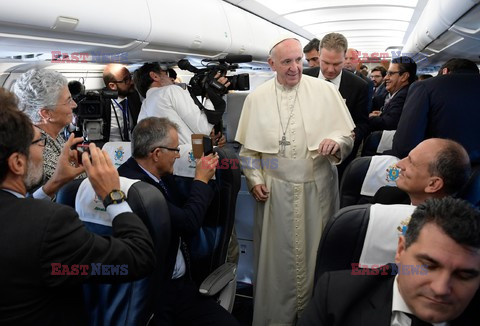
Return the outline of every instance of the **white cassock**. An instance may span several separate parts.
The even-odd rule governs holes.
[[[255,270],[254,287],[254,316],[253,325],[293,325],[310,299],[312,293],[316,254],[322,231],[327,219],[338,210],[338,186],[336,165],[349,155],[353,145],[351,134],[354,124],[345,103],[333,84],[303,74],[299,84],[290,89],[282,87],[275,78],[261,85],[245,99],[235,140],[243,145],[240,153],[241,163],[250,190],[255,185],[265,183],[270,192],[268,201],[257,204],[254,225]],[[340,145],[339,157],[318,155],[317,150],[321,141],[328,137]],[[285,146],[285,155],[281,155],[279,142],[283,135],[290,144]]]

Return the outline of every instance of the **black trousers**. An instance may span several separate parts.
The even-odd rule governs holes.
[[[168,282],[163,305],[160,312],[155,315],[153,323],[156,325],[168,326],[173,325],[185,326],[192,325],[197,325],[240,326],[239,322],[226,310],[217,303],[213,298],[204,296],[199,293],[198,288],[192,280],[185,276],[175,280],[171,280]]]

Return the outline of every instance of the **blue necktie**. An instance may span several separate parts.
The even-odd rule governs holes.
[[[159,182],[158,182],[163,191],[166,198],[166,200],[169,196],[165,183],[160,179],[159,178]]]
[[[121,106],[123,118],[123,141],[130,141],[129,136],[129,125],[128,106],[128,101],[126,98],[119,103],[120,107]]]

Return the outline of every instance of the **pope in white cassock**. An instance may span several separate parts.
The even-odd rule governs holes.
[[[243,145],[240,154],[242,167],[250,190],[257,202],[254,226],[255,267],[254,290],[254,310],[253,325],[293,325],[300,316],[312,294],[316,254],[322,231],[327,219],[338,210],[338,185],[336,167],[350,152],[353,145],[352,131],[355,127],[345,103],[333,84],[302,74],[303,54],[300,42],[293,38],[286,38],[273,45],[268,62],[277,77],[260,86],[247,97],[240,117],[236,140]]]

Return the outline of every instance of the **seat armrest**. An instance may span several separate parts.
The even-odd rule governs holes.
[[[212,272],[202,283],[200,286],[199,291],[202,295],[211,296],[215,295],[225,287],[230,282],[236,278],[236,264],[232,263],[225,263]]]

